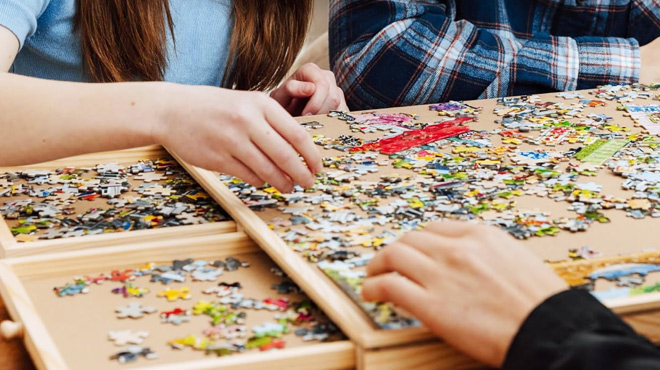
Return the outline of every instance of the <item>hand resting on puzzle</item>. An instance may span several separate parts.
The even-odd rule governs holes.
[[[292,192],[294,184],[310,188],[315,182],[315,174],[322,170],[321,156],[306,130],[294,120],[290,114],[273,99],[260,92],[237,91],[212,87],[186,86],[178,85],[177,91],[166,104],[172,105],[167,119],[153,126],[154,141],[161,143],[180,155],[186,161],[197,166],[233,175],[255,186],[261,186],[266,182],[284,192]],[[303,157],[308,166],[300,160],[299,153]]]
[[[505,232],[493,227],[453,221],[431,223],[424,231],[410,232],[377,254],[367,267],[368,277],[364,283],[362,293],[364,299],[368,301],[387,301],[407,310],[424,323],[432,332],[468,355],[491,366],[501,366],[505,358],[508,348],[523,322],[533,309],[549,297],[567,288],[567,284],[524,246]]]

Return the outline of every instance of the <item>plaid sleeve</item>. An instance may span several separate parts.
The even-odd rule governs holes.
[[[549,91],[562,91],[611,82],[624,83],[636,81],[639,69],[639,57],[636,41],[614,38],[592,38],[576,39],[538,34],[527,40],[519,40],[504,28],[496,31],[481,29],[465,21],[455,21],[455,4],[454,0],[417,1],[393,0],[332,0],[330,48],[332,67],[352,109],[366,109],[421,104],[451,100],[464,100]]]
[[[579,37],[575,39],[577,44],[579,57],[579,71],[577,89],[583,89],[592,88],[598,85],[609,84],[630,84],[638,81],[641,68],[641,61],[639,45],[636,39],[607,38],[591,37]]]

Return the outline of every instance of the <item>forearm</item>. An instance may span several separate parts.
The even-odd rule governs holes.
[[[0,126],[4,129],[0,139],[0,166],[10,166],[41,162],[63,157],[93,152],[123,149],[157,143],[151,130],[165,118],[164,109],[171,85],[160,83],[147,83],[143,82],[112,84],[93,84],[51,81],[25,77],[0,72]]]
[[[637,82],[640,68],[639,47],[634,39],[598,37],[557,37],[540,31],[525,41],[501,32],[496,32],[456,18],[447,2],[406,4],[402,1],[345,1],[335,0],[331,9],[331,58],[338,82],[345,92],[352,109],[366,109],[390,106],[426,104],[439,101],[476,99],[588,88],[604,84],[626,84]],[[365,17],[369,17],[373,21],[364,23]]]

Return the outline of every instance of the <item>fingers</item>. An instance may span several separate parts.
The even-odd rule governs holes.
[[[431,258],[418,250],[406,244],[400,243],[393,243],[373,258],[367,267],[367,272],[369,276],[375,276],[395,272],[413,281],[422,286],[428,284],[433,272],[436,271],[437,267]]]
[[[281,170],[272,160],[262,153],[258,146],[251,143],[246,143],[239,148],[236,148],[235,153],[237,159],[251,168],[254,173],[261,179],[283,192],[291,192],[293,189],[293,183],[286,173]]]
[[[341,110],[342,105],[346,106],[344,99],[344,95],[342,90],[336,86],[335,75],[329,71],[322,71],[328,87],[326,96],[320,108],[318,107],[311,106],[312,101],[311,100],[303,111],[304,115],[306,111],[308,114],[324,114],[329,112],[332,110]]]
[[[275,131],[272,127],[268,126],[261,135],[255,135],[252,139],[255,144],[281,171],[289,176],[295,183],[307,188],[311,188],[314,184],[315,178],[308,167],[302,162],[294,148]]]
[[[302,67],[294,74],[293,78],[298,80],[311,82],[315,84],[316,90],[313,96],[310,97],[309,101],[303,110],[302,114],[306,115],[323,114],[333,110],[341,109],[346,106],[343,92],[337,87],[334,74],[330,71],[325,71],[314,64],[310,63]]]
[[[228,174],[239,178],[245,182],[251,185],[256,187],[260,187],[264,185],[266,181],[265,181],[244,164],[240,161],[235,158],[231,157],[226,159],[222,160],[219,167],[222,168],[222,171]]]
[[[287,172],[291,177],[295,181],[302,186],[309,187],[313,186],[315,179],[315,174],[322,172],[322,159],[320,153],[307,131],[298,123],[278,104],[271,100],[266,105],[265,110],[266,118],[271,127],[286,141],[293,150],[301,155],[307,164],[308,169],[306,171],[294,170],[293,173]],[[252,140],[266,146],[265,139],[273,140],[273,137],[263,137],[264,132],[259,133],[253,133]],[[271,144],[268,151],[273,154],[273,150],[285,152],[287,147],[281,147],[274,148]],[[289,154],[285,154],[287,161],[293,162]],[[290,168],[294,167],[299,168],[291,164],[286,164]],[[296,161],[300,161],[296,156]]]
[[[415,316],[418,307],[424,306],[424,303],[427,299],[426,291],[420,286],[402,276],[394,274],[388,274],[369,278],[364,281],[362,288],[362,298],[368,302],[389,302],[410,312]]]
[[[473,231],[477,226],[468,222],[464,221],[446,220],[447,221],[440,221],[434,222],[428,225],[424,230],[430,232],[448,237],[460,237],[465,235]]]
[[[428,232],[426,229],[422,231],[415,231],[407,233],[397,240],[397,242],[405,244],[429,257],[436,259],[440,255],[447,252],[447,249],[460,248],[461,239],[450,237],[440,234],[432,232]]]
[[[271,93],[271,97],[293,114],[301,113],[303,115],[323,114],[333,110],[348,110],[343,91],[336,84],[335,75],[330,71],[324,71],[314,64],[310,63],[301,68],[287,81],[280,87]],[[297,109],[293,109],[292,104],[293,100],[302,100],[306,103],[302,110]]]
[[[303,99],[308,98],[314,95],[316,91],[316,86],[314,83],[291,79],[287,81],[280,87],[271,93],[271,97],[277,101],[282,107],[288,107],[294,99]]]

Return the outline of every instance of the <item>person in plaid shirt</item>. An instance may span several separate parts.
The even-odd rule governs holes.
[[[418,1],[396,0],[331,0],[330,43],[331,65],[352,109],[366,109],[432,103],[451,100],[465,100],[591,88],[604,84],[627,84],[637,82],[640,78],[653,79],[660,73],[652,66],[660,61],[660,41],[653,42],[660,34],[660,0],[434,0]]]

